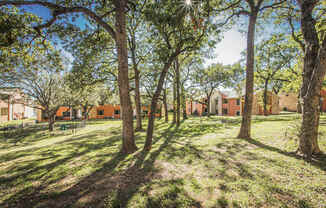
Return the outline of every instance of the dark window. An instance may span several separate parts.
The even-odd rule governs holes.
[[[227,99],[223,99],[223,104],[227,104],[228,102],[228,100]]]
[[[240,99],[237,99],[236,103],[238,104],[236,105],[240,105]]]
[[[120,110],[115,110],[115,112],[113,112],[117,115],[120,114]]]
[[[62,113],[63,117],[70,117],[70,111],[66,111]]]
[[[204,111],[206,114],[208,111],[208,109],[206,107]]]
[[[97,115],[104,115],[104,110],[98,110],[97,113]]]
[[[227,115],[228,113],[228,109],[223,109],[223,115]]]
[[[237,111],[236,114],[238,116],[240,116],[240,111]]]

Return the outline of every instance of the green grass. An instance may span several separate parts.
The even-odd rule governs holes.
[[[297,147],[296,131],[295,126],[297,115],[291,114],[270,117],[254,116],[252,128],[253,139],[236,139],[241,119],[240,117],[213,117],[207,118],[193,117],[183,122],[179,128],[163,121],[157,121],[155,131],[152,150],[148,152],[141,152],[145,137],[145,132],[136,133],[136,141],[139,151],[127,156],[119,154],[121,142],[121,121],[90,121],[86,128],[80,129],[73,135],[70,130],[59,132],[58,127],[50,135],[42,124],[21,136],[15,135],[11,138],[0,137],[0,207],[106,207],[110,208],[127,207],[169,208],[180,207],[319,207],[326,208],[326,158],[320,157],[309,164],[292,153]],[[320,148],[326,151],[326,125],[320,127]]]

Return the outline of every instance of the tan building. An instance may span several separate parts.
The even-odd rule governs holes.
[[[0,122],[4,122],[14,120],[20,120],[26,118],[36,118],[36,111],[32,108],[25,102],[27,102],[24,98],[24,94],[18,89],[13,88],[11,89],[7,88],[5,89],[1,89],[0,92]]]
[[[279,99],[279,98],[277,95],[270,91],[268,91],[267,94],[267,107],[268,115],[275,115],[280,114]],[[264,109],[263,100],[262,91],[260,91],[254,94],[252,113],[254,115],[264,115]]]
[[[283,92],[279,94],[279,106],[281,111],[284,111],[297,112],[298,99],[298,95],[295,93],[287,93]]]

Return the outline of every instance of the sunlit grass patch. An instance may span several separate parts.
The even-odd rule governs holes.
[[[297,141],[285,135],[288,125],[298,119],[296,114],[275,116],[254,116],[252,128],[252,139],[237,139],[241,117],[192,117],[185,121],[178,127],[161,119],[156,121],[156,127],[151,152],[145,152],[141,150],[144,143],[146,132],[137,132],[135,138],[139,150],[133,154],[126,156],[119,153],[121,145],[121,121],[112,120],[106,121],[97,120],[89,121],[89,125],[73,134],[67,131],[62,133],[57,126],[54,134],[49,134],[47,130],[41,129],[21,138],[15,145],[9,140],[1,140],[0,153],[0,207],[148,207],[209,207],[326,207],[326,193],[326,158],[312,163],[307,163],[293,154],[297,146]],[[321,149],[326,151],[326,126],[321,125],[320,129],[321,135],[319,140]],[[143,126],[146,128],[146,119]]]

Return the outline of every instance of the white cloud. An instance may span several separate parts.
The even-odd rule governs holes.
[[[232,64],[238,61],[241,57],[240,53],[245,49],[246,49],[246,39],[243,34],[242,34],[235,29],[231,29],[231,30],[225,33],[224,32],[224,37],[221,42],[218,43],[215,50],[214,49],[214,54],[215,58],[213,59],[207,60],[207,64],[215,63],[219,62],[225,64]]]

